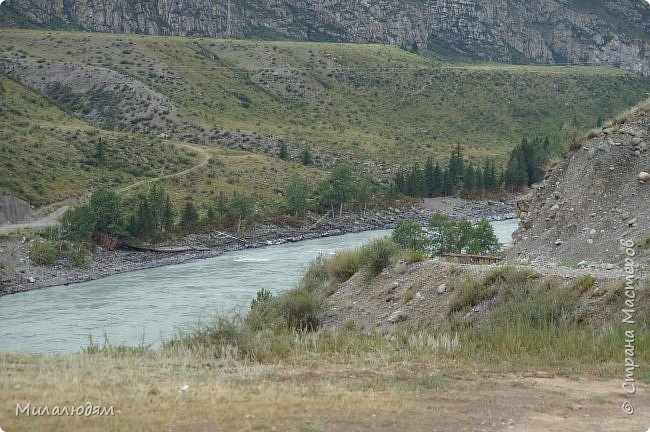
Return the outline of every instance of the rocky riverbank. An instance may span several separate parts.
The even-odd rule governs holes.
[[[257,223],[238,239],[227,237],[216,231],[190,235],[159,246],[183,247],[188,250],[181,252],[157,252],[128,249],[106,250],[99,248],[93,253],[92,261],[87,268],[72,268],[62,261],[50,266],[34,266],[29,257],[29,244],[36,238],[36,234],[22,234],[12,235],[0,240],[0,255],[6,267],[0,286],[0,296],[39,288],[83,282],[125,272],[182,263],[192,260],[214,257],[227,252],[362,231],[393,228],[398,221],[403,219],[420,222],[423,226],[434,212],[441,211],[455,217],[464,217],[474,220],[485,218],[492,220],[500,220],[518,217],[514,203],[508,200],[485,202],[454,199],[435,199],[415,205],[369,211],[363,215],[351,213],[339,218],[321,218],[316,215],[309,215],[302,227],[295,227],[288,224],[270,223]]]

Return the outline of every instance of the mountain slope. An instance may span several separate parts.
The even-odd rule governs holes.
[[[190,196],[203,215],[221,191],[229,197],[234,193],[255,195],[257,208],[263,211],[274,210],[285,201],[276,192],[286,186],[292,174],[297,173],[312,184],[324,178],[324,171],[271,157],[238,151],[201,147],[148,134],[102,130],[64,112],[21,84],[0,75],[0,193],[23,199],[36,206],[58,202],[71,198],[79,198],[102,183],[117,190],[128,200],[147,190],[149,180],[158,178],[170,194],[176,207]],[[97,155],[100,142],[103,158]]]
[[[523,1],[505,0],[420,0],[416,1],[386,0],[379,2],[351,2],[340,0],[280,0],[265,2],[218,0],[153,0],[143,1],[117,0],[113,1],[97,0],[56,1],[36,0],[7,0],[0,9],[0,27],[41,27],[86,30],[104,32],[221,37],[331,41],[413,45],[438,51],[458,53],[501,62],[579,63],[614,65],[646,74],[650,74],[650,6],[645,1],[635,0],[606,1],[562,0]]]
[[[397,166],[425,160],[428,155],[442,160],[457,142],[466,146],[468,157],[503,157],[525,135],[558,135],[562,122],[575,121],[580,128],[589,129],[599,120],[638,102],[650,88],[650,78],[610,68],[519,66],[483,63],[471,64],[443,63],[432,58],[388,46],[290,42],[263,42],[100,34],[12,30],[0,32],[0,67],[66,110],[102,128],[153,134],[164,133],[181,140],[277,155],[280,141],[285,141],[294,156],[310,145],[320,166],[330,167],[342,160],[355,161],[375,177],[388,178]]]
[[[33,206],[50,203],[81,194],[85,191],[101,184],[116,186],[127,184],[165,172],[173,172],[188,168],[200,160],[195,152],[174,146],[169,142],[164,143],[155,137],[98,130],[90,125],[63,112],[38,95],[15,82],[0,75],[0,179],[0,191],[28,200]],[[103,148],[104,157],[97,158],[99,142]]]

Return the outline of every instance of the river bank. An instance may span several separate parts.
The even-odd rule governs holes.
[[[516,217],[515,207],[512,201],[494,202],[469,201],[454,199],[434,199],[418,205],[369,211],[364,215],[351,213],[339,218],[320,218],[315,215],[308,217],[303,227],[294,227],[287,225],[257,223],[237,239],[225,238],[217,232],[212,232],[190,235],[159,246],[185,247],[190,250],[179,252],[158,252],[122,249],[106,250],[99,248],[93,253],[92,261],[87,268],[72,268],[62,261],[50,266],[34,266],[29,258],[29,244],[36,234],[21,234],[9,236],[0,241],[0,256],[8,269],[3,276],[0,296],[36,289],[84,282],[131,271],[178,264],[194,260],[215,257],[227,252],[287,243],[364,231],[393,228],[398,220],[405,219],[426,224],[431,215],[438,210],[456,217],[466,217],[473,220],[484,218],[491,220],[502,220]]]

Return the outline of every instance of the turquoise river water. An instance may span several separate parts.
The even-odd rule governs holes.
[[[300,278],[309,263],[319,256],[332,254],[341,249],[358,247],[372,239],[391,234],[389,230],[380,230],[336,236],[228,253],[214,258],[204,259],[176,265],[130,272],[84,283],[36,290],[0,297],[0,352],[64,353],[75,352],[88,345],[91,336],[94,342],[103,343],[105,335],[112,344],[137,345],[141,343],[156,345],[178,332],[190,329],[200,322],[210,322],[217,314],[246,309],[259,290],[264,288],[276,293],[292,287]],[[508,243],[519,222],[515,220],[492,222],[501,243]]]

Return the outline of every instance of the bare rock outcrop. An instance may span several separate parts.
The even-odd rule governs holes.
[[[224,37],[279,38],[394,44],[451,50],[495,61],[516,62],[523,60],[544,63],[580,63],[615,65],[647,75],[650,71],[650,5],[641,0],[620,0],[616,2],[593,1],[586,5],[583,1],[544,0],[532,2],[501,0],[428,0],[416,2],[393,0],[351,2],[343,0],[270,0],[259,2],[237,2],[229,0],[154,0],[133,2],[129,0],[53,0],[7,0],[0,9],[0,27],[40,26],[118,33]]]

